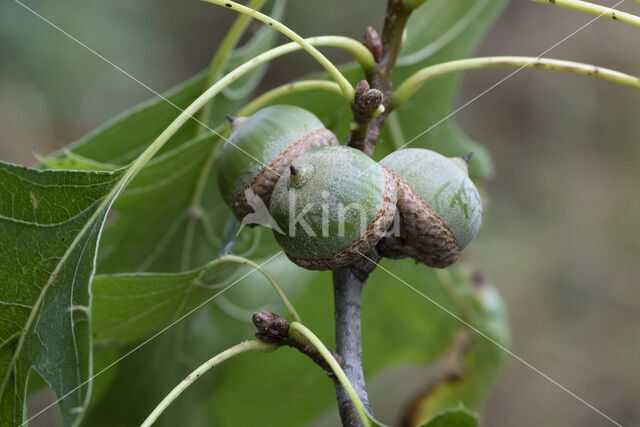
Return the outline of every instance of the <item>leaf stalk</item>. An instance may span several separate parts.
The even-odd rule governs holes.
[[[258,20],[274,28],[298,44],[323,66],[327,71],[340,86],[344,96],[351,103],[354,97],[354,89],[344,75],[339,71],[335,65],[311,44],[285,25],[270,17],[260,12],[230,0],[203,0],[205,1],[234,10]]]
[[[393,103],[392,108],[397,108],[405,102],[412,96],[427,82],[441,76],[464,71],[489,68],[529,68],[564,72],[578,74],[598,78],[637,89],[640,89],[640,78],[613,70],[592,65],[570,61],[546,58],[515,56],[495,56],[464,59],[437,64],[421,69],[406,80],[402,84],[393,94]]]
[[[245,341],[230,348],[218,354],[201,365],[176,386],[157,406],[141,425],[143,427],[150,427],[178,396],[204,374],[212,368],[229,359],[240,354],[251,351],[266,353],[272,352],[278,349],[279,345],[265,343],[255,340],[250,341]]]
[[[580,0],[530,0],[539,3],[545,3],[564,8],[572,9],[601,17],[607,18],[638,27],[640,27],[640,17],[629,13],[617,10],[607,6],[603,6]],[[640,2],[639,0],[635,0],[636,2]]]

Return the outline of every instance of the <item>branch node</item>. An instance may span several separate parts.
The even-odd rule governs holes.
[[[289,325],[288,320],[270,312],[262,311],[258,311],[253,314],[252,319],[254,324],[258,330],[255,335],[259,340],[268,343],[280,344],[283,345],[288,335]]]
[[[271,343],[283,346],[288,346],[296,349],[310,358],[319,366],[328,373],[330,377],[334,378],[334,372],[323,357],[313,345],[303,336],[295,332],[290,333],[290,325],[288,320],[274,313],[265,311],[258,311],[253,314],[252,319],[254,324],[258,330],[254,335],[261,341],[267,343]],[[331,351],[333,356],[341,367],[345,368],[345,362],[343,358],[335,352]]]
[[[363,122],[371,119],[373,115],[382,103],[384,98],[383,93],[377,89],[371,89],[368,82],[365,80],[361,80],[356,87],[355,96],[353,107],[354,119],[358,122]]]

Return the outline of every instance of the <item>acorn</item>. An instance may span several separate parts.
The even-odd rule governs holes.
[[[233,211],[236,217],[240,219],[253,212],[253,208],[248,204],[246,195],[253,193],[269,206],[272,191],[278,179],[294,159],[302,153],[315,148],[339,144],[336,136],[324,126],[322,122],[313,114],[305,109],[288,105],[275,105],[261,109],[249,117],[228,117],[231,123],[231,134],[218,155],[218,184],[223,198]]]
[[[275,238],[291,260],[299,266],[313,270],[331,270],[350,264],[375,247],[393,223],[396,207],[396,181],[392,174],[359,150],[343,146],[336,146],[311,150],[297,157],[279,179],[273,191],[269,211],[280,230],[274,228]]]
[[[409,257],[433,267],[444,268],[454,263],[458,258],[459,254],[476,236],[480,228],[482,219],[482,202],[477,189],[468,175],[467,163],[471,155],[461,158],[448,158],[430,150],[410,148],[396,151],[381,160],[380,164],[392,172],[397,181],[399,225],[382,243],[379,248],[382,255],[391,258],[402,258]]]

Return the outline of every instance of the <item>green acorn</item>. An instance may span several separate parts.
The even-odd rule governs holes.
[[[462,250],[475,238],[481,226],[482,214],[482,203],[477,189],[469,177],[466,163],[468,158],[448,158],[427,149],[404,149],[391,153],[379,163],[391,171],[397,179],[398,195],[398,210],[400,217],[400,226],[398,231],[387,237],[381,246],[383,255],[392,258],[410,257],[433,267],[445,267],[454,263]]]
[[[230,118],[232,130],[228,141],[223,147],[217,159],[218,171],[218,184],[224,200],[231,208],[237,218],[241,219],[253,211],[246,198],[249,191],[261,198],[267,207],[269,206],[271,193],[278,179],[287,168],[291,161],[302,153],[315,148],[339,144],[336,136],[324,126],[322,122],[312,113],[302,108],[286,105],[277,105],[264,108],[249,117]]]
[[[307,269],[320,270],[333,269],[350,264],[377,245],[393,222],[396,202],[396,185],[393,176],[361,151],[348,147],[339,146],[321,148],[309,151],[296,158],[278,181],[272,194],[269,212],[281,230],[274,230],[275,237],[289,258],[295,263]]]

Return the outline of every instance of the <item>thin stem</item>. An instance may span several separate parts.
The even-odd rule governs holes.
[[[316,335],[310,330],[300,323],[296,322],[291,322],[289,329],[289,334],[293,331],[298,333],[305,337],[318,351],[329,365],[344,389],[349,396],[352,402],[355,407],[362,424],[366,427],[370,426],[370,422],[365,407],[339,364],[328,349]]]
[[[531,0],[540,3],[547,3],[561,7],[575,10],[611,19],[635,26],[640,28],[640,17],[605,6],[598,5],[580,0]]]
[[[341,95],[342,93],[339,85],[334,82],[323,80],[304,80],[286,84],[272,89],[271,89],[252,101],[237,112],[237,116],[248,116],[279,98],[296,92],[311,90],[322,90],[335,93]]]
[[[205,87],[211,86],[222,76],[232,54],[239,41],[246,30],[251,20],[249,16],[243,15],[239,15],[226,34],[212,60],[208,70],[205,82]],[[203,109],[200,117],[202,121],[206,123],[211,112],[213,105],[210,101]],[[266,0],[252,0],[247,5],[247,7],[257,10],[261,9]],[[200,134],[206,128],[202,125],[197,128],[197,134]]]
[[[229,8],[252,17],[274,28],[297,43],[321,64],[329,73],[340,86],[344,96],[349,102],[353,102],[354,90],[350,83],[331,61],[330,61],[319,51],[299,35],[281,23],[272,18],[257,11],[230,0],[203,0],[211,3]]]
[[[402,47],[402,39],[411,11],[405,5],[403,0],[388,0],[386,15],[381,38],[384,49],[383,57],[380,63],[380,73],[370,82],[372,87],[382,90],[387,98],[392,84],[391,79],[399,53]]]
[[[288,298],[276,280],[265,268],[250,260],[239,256],[231,255],[225,255],[208,263],[203,271],[223,263],[236,263],[246,265],[258,271],[268,280],[295,321],[302,322],[301,318]]]
[[[206,372],[217,365],[233,357],[245,352],[254,351],[264,353],[272,352],[278,349],[278,345],[265,343],[255,340],[242,342],[222,352],[205,362],[190,374],[182,381],[166,396],[141,425],[143,427],[150,427],[157,419],[179,395],[191,385]]]
[[[424,68],[418,71],[404,82],[393,94],[393,103],[392,108],[396,108],[401,105],[422,87],[424,83],[441,76],[468,70],[488,68],[530,68],[565,72],[579,74],[598,78],[634,88],[640,89],[640,78],[629,75],[616,71],[592,65],[569,61],[553,59],[532,57],[504,56],[465,59],[442,63]]]
[[[187,219],[181,255],[180,266],[181,270],[186,270],[190,268],[192,247],[195,230],[198,220],[202,223],[205,230],[205,235],[211,242],[210,232],[211,232],[205,212],[200,206],[200,202],[206,186],[209,173],[219,146],[218,144],[214,144],[208,154],[203,165],[194,187],[190,204],[185,214]],[[228,132],[228,124],[217,127],[212,131],[226,141]],[[205,128],[205,122],[201,121],[201,128]],[[204,108],[212,105],[210,101]],[[206,169],[207,175],[202,174]]]

